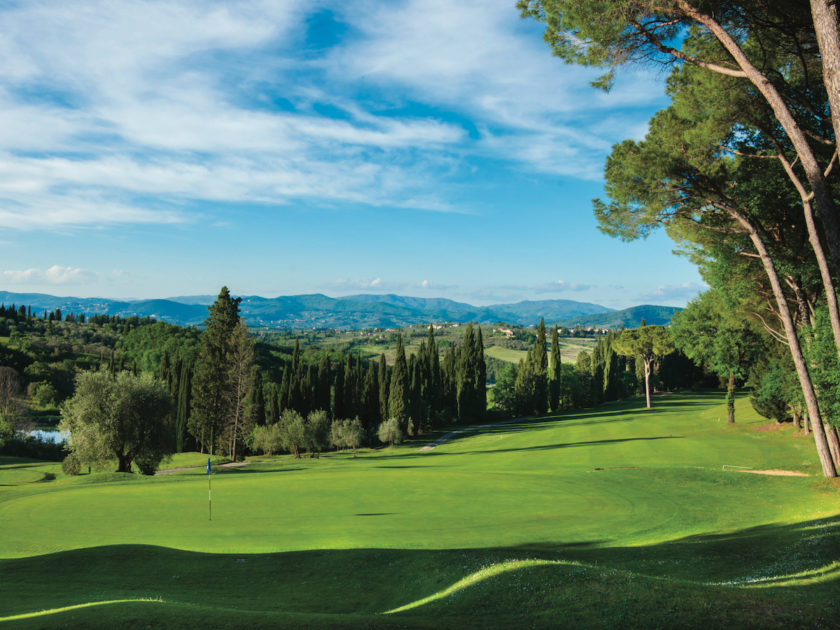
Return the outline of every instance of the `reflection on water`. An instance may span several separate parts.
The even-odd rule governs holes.
[[[28,432],[28,435],[37,439],[42,442],[57,444],[65,442],[70,432],[55,430],[34,430]]]

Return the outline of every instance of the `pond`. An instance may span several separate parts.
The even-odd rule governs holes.
[[[28,432],[28,435],[37,439],[42,442],[47,443],[57,444],[65,442],[70,433],[54,429],[38,430],[33,430]]]

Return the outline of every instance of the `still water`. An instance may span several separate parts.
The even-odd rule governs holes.
[[[28,432],[28,435],[37,439],[42,442],[57,444],[65,442],[70,433],[53,429],[51,430],[35,430]]]

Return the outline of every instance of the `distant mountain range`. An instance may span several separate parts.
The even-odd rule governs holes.
[[[648,324],[667,324],[678,307],[640,306],[617,311],[600,305],[569,300],[522,301],[517,303],[477,306],[442,298],[422,298],[402,296],[365,294],[333,298],[320,294],[273,297],[243,296],[239,311],[251,327],[312,329],[317,328],[350,328],[397,327],[414,324],[446,321],[532,325],[544,317],[547,325],[617,328],[622,326],[637,327],[644,318]],[[0,292],[0,302],[6,305],[25,305],[37,310],[53,311],[58,308],[64,313],[151,317],[161,321],[182,325],[199,325],[207,318],[207,307],[217,296],[184,296],[162,299],[123,301],[95,298],[58,297],[46,294]]]

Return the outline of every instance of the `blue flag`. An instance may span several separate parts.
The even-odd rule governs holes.
[[[207,468],[206,472],[209,476],[211,473],[211,469],[210,458],[208,458],[207,463]]]

